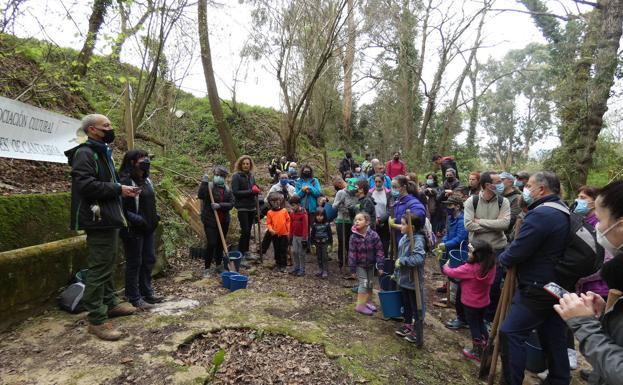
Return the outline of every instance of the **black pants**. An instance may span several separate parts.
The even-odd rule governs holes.
[[[289,238],[287,235],[281,236],[276,235],[272,235],[271,238],[274,250],[275,261],[277,266],[282,267],[287,267],[287,251],[289,242]]]
[[[377,225],[375,230],[378,234],[381,240],[383,246],[383,250],[385,258],[389,258],[389,254],[388,254],[390,243],[390,239],[389,224],[387,223],[379,223],[381,224]]]
[[[496,274],[494,282],[490,290],[490,304],[487,308],[485,315],[485,320],[489,322],[493,321],[498,304],[500,299],[502,282],[505,276],[505,272],[503,267],[498,264],[496,267]],[[496,259],[505,250],[503,249],[495,249],[496,255]]]
[[[463,305],[465,315],[464,315],[468,325],[469,325],[472,340],[479,340],[488,341],[488,333],[484,321],[484,315],[487,307],[481,308],[475,308]]]
[[[404,323],[411,324],[415,322],[418,314],[416,311],[417,307],[417,303],[415,290],[403,288],[400,288],[401,292],[403,305],[403,309]]]
[[[216,267],[222,264],[223,254],[224,251],[218,228],[209,226],[204,223],[204,229],[207,241],[206,252],[204,256],[204,265],[205,269],[209,269],[213,261]],[[221,225],[224,238],[226,238],[229,227],[229,221],[224,221]]]
[[[328,251],[327,253],[328,246],[326,242],[321,242],[323,243],[316,243],[315,242],[318,265],[321,272],[327,271],[328,273]]]
[[[467,323],[466,317],[465,308],[461,301],[461,288],[459,283],[457,286],[457,288],[455,302],[455,308],[458,321],[459,320],[465,323]]]
[[[146,297],[153,296],[153,292],[151,276],[151,272],[155,263],[155,249],[154,232],[144,234],[135,234],[123,238],[124,249],[126,260],[125,283],[125,294],[129,302],[135,304],[140,301],[142,297]]]
[[[256,215],[257,215],[255,210],[250,211],[238,211],[237,214],[240,226],[240,236],[238,245],[238,249],[241,253],[246,254],[249,250],[249,245],[252,228]]]
[[[340,268],[348,264],[348,258],[349,244],[351,233],[352,223],[336,223],[336,228],[338,240],[338,263]]]

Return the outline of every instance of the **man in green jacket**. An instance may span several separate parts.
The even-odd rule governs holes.
[[[76,230],[84,230],[87,236],[88,258],[88,269],[82,302],[88,313],[88,332],[104,340],[118,340],[124,335],[114,327],[108,318],[133,314],[136,309],[128,303],[121,303],[115,292],[113,276],[117,252],[119,229],[128,225],[122,211],[121,197],[135,197],[141,192],[139,187],[121,185],[112,158],[112,150],[107,144],[114,142],[114,131],[108,118],[104,115],[90,114],[83,118],[81,128],[88,137],[87,141],[65,152],[72,169],[71,212],[70,228]]]

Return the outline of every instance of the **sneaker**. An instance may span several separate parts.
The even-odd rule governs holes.
[[[328,273],[327,271],[323,271],[321,277],[323,279],[327,279],[328,277]]]
[[[203,276],[204,279],[211,278],[213,275],[213,271],[210,269],[204,269]]]
[[[280,266],[277,268],[277,272],[282,273],[287,273],[287,267],[285,266]]]
[[[377,310],[377,308],[374,303],[370,301],[371,302],[367,302],[366,305],[371,311],[376,312]]]
[[[143,297],[143,300],[148,303],[151,304],[155,304],[164,302],[165,298],[163,296],[151,295],[152,296],[147,296]]]
[[[463,329],[469,328],[468,327],[468,325],[464,322],[460,320],[458,318],[449,321],[445,323],[445,326],[449,329],[456,330],[464,328]]]
[[[403,325],[396,330],[395,329],[395,334],[401,337],[405,337],[410,334],[413,330],[411,325],[409,324],[403,324]]]
[[[476,362],[480,362],[480,354],[472,349],[466,348],[465,347],[462,351],[463,355],[469,359],[474,361]]]
[[[404,335],[404,339],[410,343],[417,343],[417,336],[416,332],[412,330],[412,331],[405,336]]]
[[[567,350],[568,354],[569,364],[571,370],[576,370],[578,365],[577,358],[577,354],[576,350],[569,348]]]
[[[138,311],[144,312],[153,309],[155,306],[143,300],[141,300],[132,304],[135,308]]]
[[[322,277],[323,272],[321,271],[320,271],[316,273],[315,272],[314,276],[319,278]]]
[[[545,381],[547,379],[549,372],[547,369],[545,371],[538,373],[537,372],[537,376],[541,381]]]
[[[125,302],[121,303],[120,303],[111,309],[108,310],[108,317],[112,318],[117,317],[123,316],[127,316],[131,315],[135,313],[137,309],[129,303]]]
[[[109,321],[98,325],[89,324],[87,329],[88,333],[92,334],[103,340],[110,341],[116,341],[122,338],[123,334],[118,330],[114,328],[113,323]]]

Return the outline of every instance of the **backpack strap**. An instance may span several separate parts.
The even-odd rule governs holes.
[[[504,197],[500,195],[498,195],[497,198],[498,206],[498,208],[500,211],[503,204],[503,201]],[[510,204],[510,201],[509,202]]]
[[[477,195],[473,195],[472,200],[473,198],[472,203],[474,211],[474,215],[476,212],[479,200],[479,194],[475,194]]]
[[[553,202],[546,202],[542,204],[539,207],[541,206],[550,207],[558,210],[566,214],[566,215],[570,215],[570,213],[569,209],[565,206],[559,203]]]

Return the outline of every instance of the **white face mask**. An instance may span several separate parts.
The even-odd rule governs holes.
[[[623,246],[623,243],[617,247],[612,244],[610,240],[607,239],[606,235],[614,228],[619,224],[623,222],[623,219],[620,219],[612,225],[602,232],[596,227],[596,238],[598,243],[607,251],[612,255],[617,255]]]

